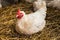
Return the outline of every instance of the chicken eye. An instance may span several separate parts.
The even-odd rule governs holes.
[[[22,14],[21,12],[20,14]]]

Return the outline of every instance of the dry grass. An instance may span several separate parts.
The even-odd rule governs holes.
[[[0,40],[60,40],[60,10],[58,10],[54,8],[48,8],[47,13],[46,22],[47,20],[46,26],[42,31],[32,35],[28,36],[29,35],[18,34],[15,30],[16,17],[15,17],[17,9],[20,8],[20,9],[25,11],[27,14],[31,12],[32,12],[32,4],[27,3],[23,4],[25,3],[19,3],[21,4],[13,5],[12,7],[12,5],[5,8],[0,9]]]

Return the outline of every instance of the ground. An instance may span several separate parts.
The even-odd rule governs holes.
[[[47,6],[47,12],[46,16],[47,15],[46,20],[47,24],[46,22],[46,26],[42,31],[32,35],[30,35],[18,34],[15,29],[16,23],[16,15],[17,9],[19,9],[20,7],[20,9],[25,11],[27,14],[31,12],[32,12],[32,4],[26,3],[19,3],[19,4],[8,6],[4,8],[1,8],[0,11],[0,40],[60,40],[60,10],[59,10],[55,8],[50,8],[52,7],[48,8]]]

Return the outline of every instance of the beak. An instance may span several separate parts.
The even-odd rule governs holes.
[[[18,16],[20,15],[16,15],[16,19]]]

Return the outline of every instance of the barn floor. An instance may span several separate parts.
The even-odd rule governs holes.
[[[19,7],[20,9],[25,11],[27,14],[31,12],[32,12],[32,4],[26,3],[20,3],[20,4],[8,6],[4,8],[1,8],[0,11],[0,40],[60,40],[60,10],[58,10],[55,8],[48,8],[47,12],[46,23],[47,21],[46,26],[42,31],[32,35],[28,36],[28,35],[19,34],[15,31],[15,27],[16,23],[15,25],[16,21],[16,16],[15,18],[17,10]]]

